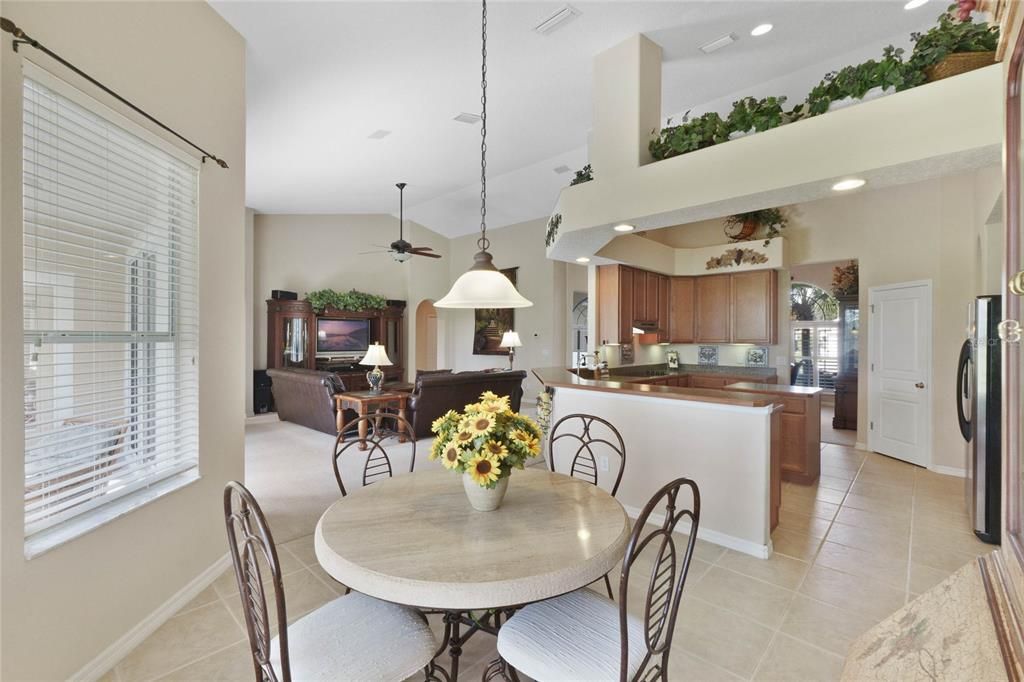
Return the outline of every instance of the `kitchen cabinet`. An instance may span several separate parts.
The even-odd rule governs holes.
[[[670,343],[670,332],[669,330],[671,322],[670,317],[670,277],[659,274],[658,279],[659,284],[658,317],[659,324],[658,333],[658,339],[659,343]]]
[[[632,343],[633,339],[632,332],[634,317],[634,281],[635,269],[624,266],[609,265],[597,267],[598,303],[598,335],[601,345]]]
[[[643,270],[628,268],[632,273],[633,281],[633,290],[632,321],[647,321],[647,299],[648,289],[647,285],[648,273]]]
[[[670,291],[668,297],[669,309],[667,315],[669,321],[668,342],[673,343],[693,343],[695,339],[695,277],[671,277],[670,282]]]
[[[773,270],[757,270],[731,274],[730,337],[733,343],[745,343],[771,345],[778,342],[778,296],[777,273]]]
[[[696,316],[695,341],[699,343],[731,343],[731,327],[732,317],[730,309],[732,299],[731,295],[732,275],[718,275],[696,277],[695,298]]]

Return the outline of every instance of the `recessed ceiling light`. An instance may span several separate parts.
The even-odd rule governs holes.
[[[453,120],[463,123],[468,124],[475,124],[480,122],[481,118],[479,115],[470,113],[463,112],[455,116]]]
[[[392,131],[382,129],[378,129],[372,133],[367,137],[370,139],[381,139],[386,137],[390,135]]]
[[[761,36],[766,34],[773,29],[773,25],[770,23],[764,23],[757,26],[751,30],[750,34],[753,36]]]
[[[586,263],[590,262],[590,258],[588,257],[582,256],[575,258],[576,262],[581,263]]]
[[[832,186],[832,190],[837,191],[847,191],[859,188],[866,184],[866,180],[859,178],[850,178],[837,182]]]
[[[920,7],[926,4],[930,0],[909,0],[904,6],[904,10],[912,10]]]
[[[619,232],[630,232],[634,230],[635,226],[627,224],[620,224],[613,227],[614,231]]]
[[[565,165],[559,165],[553,169],[555,173],[562,174],[569,172],[571,170],[569,166]]]
[[[725,47],[739,40],[735,34],[731,33],[700,46],[699,49],[706,54],[709,54]]]
[[[547,35],[567,24],[581,14],[580,10],[570,5],[566,4],[544,19],[533,28],[534,31],[542,35]]]

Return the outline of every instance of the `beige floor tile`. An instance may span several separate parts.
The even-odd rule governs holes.
[[[774,551],[793,558],[809,561],[814,557],[822,540],[814,537],[808,533],[793,532],[777,529],[771,534]]]
[[[112,669],[105,674],[99,678],[98,682],[120,682],[120,681],[117,675],[116,668]]]
[[[781,509],[788,511],[793,511],[829,520],[833,519],[839,508],[837,504],[830,503],[825,501],[807,497],[792,496],[783,496],[781,503]]]
[[[283,577],[285,595],[286,611],[289,623],[293,623],[302,616],[338,597],[337,593],[326,585],[308,569],[304,568]],[[276,611],[272,587],[269,581],[264,583],[271,629],[276,631],[277,627]],[[232,614],[240,624],[245,622],[240,597],[234,599],[225,599]]]
[[[891,473],[880,473],[866,470],[862,470],[858,475],[852,486],[869,486],[888,489],[892,490],[894,494],[909,496],[913,494],[915,487],[915,481],[913,473],[909,473],[902,475],[894,475]]]
[[[224,605],[219,601],[194,609],[187,613],[171,618],[119,663],[117,667],[117,674],[124,680],[138,681],[151,679],[197,660],[202,657],[243,640],[244,634]]]
[[[829,520],[810,515],[804,513],[781,509],[777,529],[808,534],[814,537],[824,538],[831,524]]]
[[[837,514],[835,521],[850,526],[879,530],[899,534],[909,539],[909,534],[911,526],[911,515],[894,515],[859,509],[844,505]]]
[[[818,483],[819,487],[825,488],[829,488],[843,492],[846,492],[849,488],[851,484],[852,478],[848,478],[844,476],[833,476],[823,472],[819,477]]]
[[[854,611],[879,621],[901,607],[904,602],[905,591],[886,586],[873,579],[847,573],[816,564],[808,572],[798,592],[808,596],[844,609]]]
[[[702,682],[715,682],[720,681],[731,682],[742,679],[734,674],[720,667],[699,658],[680,647],[674,646],[670,652],[668,670],[668,680],[690,680]]]
[[[323,582],[334,592],[338,595],[341,595],[345,593],[345,586],[336,580],[325,571],[322,567],[317,564],[309,565],[308,569]]]
[[[692,586],[689,595],[730,610],[771,628],[778,627],[788,606],[794,595],[792,591],[714,565],[711,570]]]
[[[927,545],[951,550],[967,554],[980,555],[989,553],[998,547],[982,541],[972,532],[968,533],[926,525],[921,525],[915,525],[912,535],[915,548]]]
[[[219,597],[217,592],[211,584],[178,611],[177,616],[194,609],[217,601]]]
[[[315,554],[313,536],[309,535],[282,544],[288,550],[305,565],[312,565],[318,563]]]
[[[758,669],[754,679],[777,682],[806,682],[810,680],[817,682],[826,682],[840,679],[844,658],[821,650],[782,634],[777,634]]]
[[[726,610],[696,599],[685,598],[680,608],[673,640],[673,651],[686,650],[702,659],[743,677],[750,678],[772,637],[772,630]]]
[[[872,551],[866,551],[825,540],[815,560],[814,564],[875,580],[897,590],[906,590],[908,562],[906,549],[902,558],[895,558]]]
[[[848,525],[840,522],[834,522],[831,527],[826,538],[827,540],[863,550],[882,554],[889,557],[899,557],[904,558],[908,555],[910,543],[910,535],[908,531],[897,531],[890,529]]]
[[[823,462],[821,468],[821,475],[844,480],[851,483],[859,470],[859,466],[855,465],[835,464],[827,464]]]
[[[900,504],[910,509],[913,502],[912,482],[907,488],[899,488],[874,482],[863,481],[864,477],[863,471],[853,483],[850,489],[851,494],[873,499],[882,499],[893,505]]]
[[[247,682],[254,677],[254,669],[248,642],[244,641],[205,657],[159,678],[160,682]]]
[[[926,566],[950,572],[954,572],[966,564],[976,560],[976,554],[964,553],[934,545],[913,543],[911,549],[911,561]]]
[[[766,581],[783,588],[794,590],[798,587],[809,567],[807,562],[789,557],[776,552],[768,559],[762,559],[728,549],[716,565],[755,578]]]
[[[798,594],[794,599],[780,629],[785,633],[830,651],[838,655],[845,656],[851,643],[878,622],[873,618],[812,599]]]
[[[890,497],[869,497],[857,494],[851,490],[844,501],[844,507],[854,508],[879,514],[898,516],[909,520],[912,512],[911,497],[906,496]]]
[[[910,577],[909,588],[912,593],[918,594],[928,590],[947,578],[953,572],[945,570],[923,565],[912,561],[910,565]]]
[[[919,497],[915,500],[914,519],[914,525],[934,527],[946,531],[951,531],[967,533],[972,533],[973,529],[970,517],[964,510],[954,507],[948,503],[943,507],[936,505],[925,505]]]

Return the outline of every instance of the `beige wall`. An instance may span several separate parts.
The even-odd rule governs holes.
[[[429,246],[442,255],[441,259],[414,257],[404,263],[395,262],[388,253],[364,253],[381,249],[373,245],[387,245],[398,238],[398,220],[391,215],[301,215],[257,214],[254,221],[253,367],[266,368],[266,301],[274,288],[295,291],[301,298],[308,292],[324,288],[346,291],[354,288],[365,292],[407,301],[405,320],[406,340],[405,367],[415,369],[416,330],[415,311],[422,300],[435,301],[447,293],[449,282],[449,240],[415,223],[407,222],[404,237],[416,246]]]
[[[932,368],[933,426],[933,465],[963,470],[966,465],[966,451],[952,413],[955,388],[955,364],[964,335],[966,308],[974,296],[988,293],[1000,265],[991,253],[999,251],[998,232],[986,225],[999,198],[1002,173],[998,167],[875,191],[869,190],[798,205],[790,209],[791,225],[786,231],[789,266],[857,258],[860,266],[860,299],[864,324],[860,337],[861,363],[857,442],[867,443],[868,414],[867,391],[868,324],[866,311],[870,287],[924,279],[933,281],[933,364]],[[722,241],[720,219],[653,232],[648,236],[676,247],[701,246]]]
[[[495,266],[500,269],[518,267],[518,291],[533,303],[532,307],[515,310],[515,326],[524,346],[517,350],[515,366],[519,369],[565,365],[567,329],[566,314],[567,308],[565,263],[546,259],[544,249],[545,218],[488,231]],[[448,357],[456,371],[508,366],[505,356],[473,355],[474,315],[472,310],[439,310],[440,319],[449,327]],[[478,235],[469,235],[451,240],[450,274],[453,281],[472,264],[472,256],[478,249],[476,242]],[[528,374],[525,390],[528,400],[540,390],[540,384],[532,374]]]
[[[245,161],[244,42],[206,3],[2,2],[0,10],[38,40],[227,160],[229,171],[207,164],[200,174],[199,208],[200,250],[200,480],[29,561],[23,556],[23,519],[22,352],[20,322],[21,316],[21,233],[20,56],[11,50],[11,37],[5,33],[0,46],[0,203],[4,228],[0,237],[0,319],[4,320],[0,350],[0,570],[0,677],[11,680],[69,678],[226,554],[220,497],[224,481],[243,476],[244,346],[244,175]],[[49,69],[48,59],[24,47],[21,52]]]

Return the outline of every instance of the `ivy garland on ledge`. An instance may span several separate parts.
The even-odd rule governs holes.
[[[946,59],[954,55],[973,54],[981,59],[966,70],[994,62],[994,55],[987,63],[985,55],[995,50],[999,39],[999,27],[982,22],[974,23],[969,12],[960,11],[954,16],[958,4],[953,4],[938,19],[938,24],[925,33],[913,33],[914,50],[909,59],[904,60],[904,51],[891,45],[884,48],[880,61],[872,59],[826,74],[820,83],[813,88],[802,103],[788,111],[783,110],[786,97],[744,98],[734,102],[732,110],[726,118],[713,111],[691,119],[688,111],[678,125],[669,125],[652,133],[649,150],[655,160],[662,160],[725,142],[747,134],[759,132],[818,115],[865,98],[905,90],[956,72],[941,74]],[[577,174],[572,184],[592,179],[589,165]],[[586,180],[579,179],[586,172]]]
[[[554,243],[558,230],[562,220],[562,217],[560,213],[554,213],[548,220],[545,238],[545,245],[549,247]]]
[[[574,177],[570,183],[570,186],[581,184],[593,180],[593,172],[591,164],[587,163],[581,170],[576,171]]]
[[[327,308],[333,308],[339,310],[360,311],[384,309],[387,305],[386,297],[361,292],[354,289],[347,292],[339,292],[332,289],[323,289],[307,293],[305,297],[315,312],[321,313]]]

